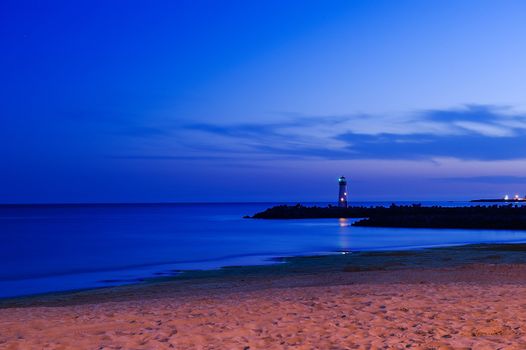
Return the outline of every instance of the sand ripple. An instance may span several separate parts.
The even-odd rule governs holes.
[[[207,297],[168,298],[58,307],[37,307],[0,310],[0,349],[246,349],[494,349],[526,349],[526,285],[482,285],[475,283],[386,284],[382,283],[323,287],[279,288],[237,293],[224,293]]]

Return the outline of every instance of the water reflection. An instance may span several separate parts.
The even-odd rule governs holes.
[[[350,224],[348,219],[346,218],[339,218],[339,227],[338,232],[339,238],[340,250],[342,254],[346,254],[350,252]]]

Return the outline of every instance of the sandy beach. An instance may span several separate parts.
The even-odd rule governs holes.
[[[413,252],[390,252],[287,259],[288,263],[271,266],[244,268],[240,267],[213,271],[192,273],[175,280],[156,281],[140,285],[11,299],[0,301],[0,349],[408,349],[525,349],[526,342],[526,265],[522,264],[524,247],[519,245],[432,249]]]

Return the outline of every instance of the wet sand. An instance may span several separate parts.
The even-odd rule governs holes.
[[[288,263],[262,267],[236,267],[215,271],[189,273],[175,280],[156,281],[140,285],[12,299],[0,301],[0,349],[384,349],[526,349],[526,248],[522,245],[492,245],[400,252],[379,252],[320,257],[286,259]]]

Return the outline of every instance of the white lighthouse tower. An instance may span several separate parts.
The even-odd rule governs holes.
[[[342,176],[338,179],[339,185],[339,189],[338,206],[340,207],[347,208],[348,205],[347,200],[347,182],[344,176]]]

